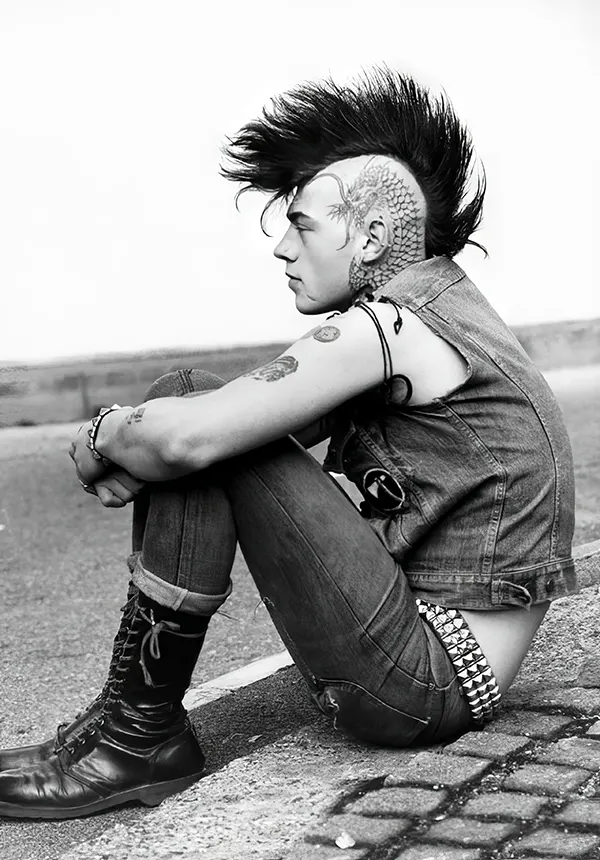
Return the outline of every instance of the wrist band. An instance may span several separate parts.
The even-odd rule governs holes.
[[[102,456],[96,449],[96,441],[99,428],[101,422],[104,417],[111,412],[121,409],[122,407],[115,403],[111,407],[101,408],[97,416],[93,418],[91,423],[92,425],[88,432],[89,440],[87,443],[87,447],[91,452],[94,459],[99,460],[107,467],[114,465],[109,459]]]
[[[501,696],[495,677],[487,660],[472,633],[467,623],[458,610],[445,608],[418,598],[416,602],[419,613],[431,626],[447,653],[456,671],[460,683],[465,693],[474,721],[480,725],[494,718],[499,708]]]

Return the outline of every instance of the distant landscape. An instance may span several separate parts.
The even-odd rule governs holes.
[[[96,414],[99,408],[114,402],[135,405],[143,400],[145,392],[154,380],[166,372],[180,368],[199,367],[217,374],[228,380],[259,366],[279,354],[287,347],[287,343],[268,344],[193,351],[161,351],[63,360],[35,365],[6,365],[0,367],[0,427],[33,425],[64,422],[88,418]],[[515,327],[514,331],[527,352],[542,370],[600,363],[600,319]]]

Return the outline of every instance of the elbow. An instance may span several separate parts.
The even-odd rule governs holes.
[[[169,438],[160,447],[160,457],[171,474],[175,477],[183,476],[207,468],[213,461],[203,446],[198,445],[197,441],[184,438]]]

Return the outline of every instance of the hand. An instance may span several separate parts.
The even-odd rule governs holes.
[[[85,485],[94,485],[107,471],[108,467],[100,460],[96,460],[93,456],[91,450],[86,446],[89,439],[88,431],[91,429],[92,425],[91,421],[83,424],[79,429],[74,441],[72,442],[69,450],[69,454],[75,465],[77,476],[80,482]]]
[[[130,502],[133,501],[145,486],[145,482],[139,481],[123,469],[118,469],[103,476],[93,486],[95,493],[102,504],[106,507],[123,507]]]

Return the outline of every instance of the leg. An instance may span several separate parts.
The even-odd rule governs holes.
[[[285,439],[153,492],[150,506],[135,522],[134,545],[141,548],[133,567],[134,580],[145,593],[176,609],[192,596],[208,600],[208,590],[222,601],[229,590],[229,573],[237,538],[259,590],[281,636],[310,685],[320,706],[356,735],[375,742],[406,745],[418,736],[422,739],[456,735],[472,721],[448,655],[418,615],[408,582],[376,535],[339,487],[295,441]],[[169,376],[173,394],[190,395],[207,386],[206,375],[199,371],[183,372]],[[175,552],[167,546],[173,535],[182,535]],[[177,604],[167,602],[165,581]]]
[[[251,570],[281,632],[290,645],[322,706],[358,736],[400,745],[435,734],[440,723],[445,732],[464,728],[465,709],[456,694],[456,678],[443,651],[419,620],[405,580],[378,539],[341,492],[302,449],[290,440],[285,440],[186,480],[153,487],[148,499],[136,511],[135,535],[136,549],[131,561],[135,583],[115,645],[116,661],[98,709],[82,729],[62,739],[48,760],[37,767],[0,774],[0,813],[13,816],[61,818],[85,814],[136,798],[150,804],[198,777],[204,760],[193,738],[181,704],[209,618],[227,594],[236,527]],[[188,393],[185,387],[200,383],[200,374],[173,374],[164,395]],[[203,551],[209,542],[215,552]]]
[[[205,474],[153,485],[151,491],[134,502],[132,553],[128,561],[134,583],[147,595],[162,605],[194,615],[211,616],[231,593],[230,573],[237,544],[236,532],[228,496],[220,484]],[[215,375],[201,371],[179,371],[162,377],[149,388],[146,400],[170,396],[195,396],[221,386],[224,381]]]
[[[134,517],[134,552],[130,558],[133,578],[104,688],[92,705],[70,725],[59,729],[56,738],[38,746],[2,752],[0,760],[6,773],[0,775],[0,813],[16,817],[66,818],[91,813],[136,798],[150,805],[196,780],[203,770],[204,758],[181,705],[211,616],[230,593],[229,576],[236,545],[235,529],[227,496],[221,488],[209,483],[204,487],[186,480],[156,485],[136,505]],[[149,397],[183,394],[177,374],[164,377],[152,386]],[[203,379],[212,388],[221,381],[207,373]],[[199,593],[191,590],[196,581],[202,584]]]
[[[407,580],[371,528],[336,484],[302,448],[290,439],[285,439],[223,464],[223,480],[230,497],[240,545],[251,573],[279,631],[322,708],[336,715],[336,722],[368,741],[404,746],[415,740],[429,740],[458,734],[469,726],[471,717],[452,666],[439,641],[419,617]]]

